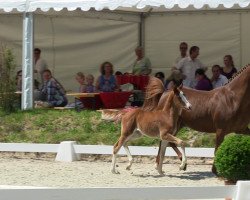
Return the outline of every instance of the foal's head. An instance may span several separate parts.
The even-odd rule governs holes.
[[[184,107],[186,109],[191,110],[191,106],[192,107],[190,102],[187,99],[185,95],[181,89],[182,89],[182,85],[178,86],[180,87],[175,86],[173,89],[174,96],[173,99],[174,103],[178,106]]]

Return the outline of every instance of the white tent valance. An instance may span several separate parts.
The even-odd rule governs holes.
[[[59,11],[65,8],[71,11],[75,10],[79,8],[84,11],[87,11],[94,7],[95,10],[99,10],[108,9],[113,10],[122,8],[122,9],[126,8],[129,12],[130,9],[137,9],[141,12],[148,11],[147,7],[152,7],[157,8],[161,6],[165,7],[167,9],[171,9],[177,6],[182,9],[189,8],[187,7],[192,6],[196,9],[200,9],[208,7],[211,8],[216,8],[222,5],[226,8],[231,8],[236,5],[243,8],[249,6],[250,0],[69,0],[10,0],[0,0],[0,9],[2,9],[6,12],[11,12],[14,8],[20,12],[33,12],[39,9],[45,12],[50,9],[54,9],[55,11]]]

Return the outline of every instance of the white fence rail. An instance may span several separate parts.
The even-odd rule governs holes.
[[[34,187],[22,189],[0,189],[0,200],[12,200],[16,199],[21,200],[69,200],[80,200],[84,199],[93,200],[111,200],[115,199],[120,200],[145,200],[152,199],[156,200],[177,199],[204,199],[227,198],[232,198],[235,200],[250,200],[250,181],[239,181],[236,186],[225,186],[203,187],[158,187],[136,188],[90,188],[74,189],[40,188],[33,189]],[[79,154],[112,154],[112,146],[98,145],[77,145],[76,142],[70,141],[66,141],[59,144],[38,144],[16,143],[0,143],[0,151],[17,152],[40,152],[57,153],[56,160],[61,161],[72,161],[77,160]],[[187,157],[214,157],[214,148],[186,148]],[[132,155],[157,155],[158,147],[144,147],[132,146],[130,147]],[[166,156],[176,156],[172,149],[168,148],[166,152]],[[121,149],[120,154],[125,154],[125,150]]]
[[[59,161],[63,161],[70,162],[78,159],[78,154],[105,154],[109,155],[113,153],[112,152],[113,146],[103,145],[78,145],[73,141],[65,141],[58,144],[40,144],[18,143],[0,143],[0,151],[9,152],[38,152],[57,153],[56,160]],[[214,157],[214,148],[186,148],[186,153],[188,157]],[[157,155],[158,147],[151,147],[133,146],[129,146],[132,155],[140,155],[149,156],[153,155],[153,156]],[[172,148],[167,148],[166,156],[176,156],[176,155]],[[126,154],[125,150],[122,148],[118,154],[124,155]]]
[[[179,199],[198,199],[233,198],[236,200],[250,200],[250,181],[240,181],[234,186],[222,186],[200,187],[154,187],[132,188],[82,188],[72,189],[42,188],[36,189],[32,188],[18,189],[0,189],[0,199],[9,200],[16,200],[14,199],[23,200],[79,200],[85,199],[90,200],[115,200],[113,199],[122,200],[145,200],[152,199],[156,200]]]

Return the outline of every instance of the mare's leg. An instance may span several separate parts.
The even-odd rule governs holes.
[[[187,163],[187,159],[185,153],[185,146],[184,142],[180,139],[174,136],[169,133],[166,132],[164,133],[164,132],[160,134],[162,135],[160,135],[162,140],[166,140],[166,141],[174,143],[181,146],[182,160],[182,162],[180,166],[180,170],[182,170],[186,167]]]
[[[214,153],[215,155],[218,148],[223,141],[226,134],[222,129],[217,129],[216,132],[216,138],[215,151]],[[213,162],[212,171],[215,175],[217,175],[217,171],[215,166]]]
[[[243,131],[237,131],[238,134],[250,135],[250,130],[247,126],[246,129]]]
[[[164,140],[163,139],[160,143],[159,150],[158,149],[158,154],[157,156],[159,157],[159,161],[157,165],[156,164],[156,169],[159,173],[161,175],[165,174],[164,173],[162,170],[162,166],[166,150],[167,145],[168,147],[168,142]]]
[[[130,170],[133,162],[133,159],[128,147],[127,142],[138,138],[142,136],[140,132],[136,130],[136,131],[133,132],[133,133],[126,141],[123,145],[124,148],[127,154],[129,162],[126,168],[126,170]]]

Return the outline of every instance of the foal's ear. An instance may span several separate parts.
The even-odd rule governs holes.
[[[179,94],[179,90],[177,86],[175,84],[173,88],[174,93],[178,95]]]

